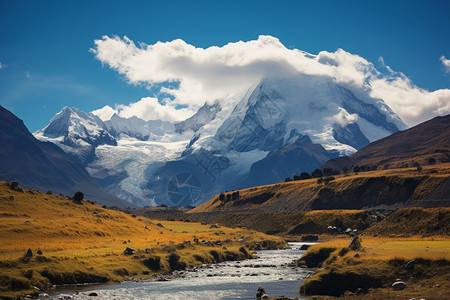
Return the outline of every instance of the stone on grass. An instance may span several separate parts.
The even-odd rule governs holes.
[[[124,250],[123,254],[126,255],[133,255],[136,250],[136,249],[129,247],[128,247]]]
[[[24,257],[29,258],[33,257],[33,254],[31,249],[29,248],[25,254]]]
[[[396,282],[392,284],[392,288],[395,290],[402,290],[406,288],[406,284],[402,281],[396,281]]]
[[[405,267],[406,267],[406,269],[411,271],[414,270],[415,262],[414,260],[410,260],[412,261],[408,261]]]

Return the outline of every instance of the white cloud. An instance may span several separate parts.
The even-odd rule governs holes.
[[[332,117],[333,121],[339,124],[344,127],[345,126],[349,124],[354,123],[358,120],[358,118],[357,114],[352,114],[348,113],[348,111],[343,108],[339,108],[339,112],[335,115]]]
[[[137,45],[127,37],[122,38],[104,36],[95,42],[95,47],[92,51],[100,61],[121,74],[132,84],[152,85],[167,82],[178,82],[177,88],[164,88],[160,90],[173,96],[174,100],[161,105],[155,100],[146,104],[148,114],[162,116],[168,119],[178,119],[182,113],[174,107],[178,105],[188,106],[187,111],[193,111],[206,101],[210,103],[218,99],[222,100],[249,88],[253,84],[266,77],[283,77],[298,73],[326,76],[352,90],[359,97],[380,97],[409,125],[414,125],[435,115],[449,113],[448,100],[450,96],[450,90],[444,89],[432,92],[416,87],[404,74],[395,72],[384,64],[384,60],[380,58],[380,62],[384,67],[382,72],[378,71],[371,62],[359,56],[340,49],[334,52],[321,51],[317,56],[295,49],[288,49],[276,38],[269,36],[260,36],[257,40],[234,42],[220,47],[198,48],[179,39],[168,42],[158,42],[152,45],[148,45],[141,43]],[[136,104],[130,106],[130,112],[138,112]]]
[[[0,69],[5,68],[5,65],[0,62]]]
[[[149,97],[145,97],[138,101],[127,105],[116,105],[114,109],[108,105],[92,112],[103,120],[109,120],[115,113],[121,117],[128,118],[136,116],[147,121],[150,120],[177,121],[183,120],[189,117],[196,112],[191,109],[185,108],[177,109],[172,103],[160,104],[156,98]]]
[[[446,59],[446,57],[445,56],[441,56],[440,60],[444,66],[446,72],[450,72],[450,59]]]
[[[102,108],[92,111],[92,113],[98,116],[102,121],[110,120],[112,116],[119,112],[115,109],[114,109],[108,105],[107,105]]]

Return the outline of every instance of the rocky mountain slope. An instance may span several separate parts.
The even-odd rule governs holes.
[[[205,104],[196,114],[184,121],[176,123],[158,120],[145,121],[136,117],[126,118],[114,115],[109,120],[101,120],[92,113],[85,113],[73,108],[66,108],[51,120],[47,127],[35,133],[36,138],[55,143],[79,159],[106,190],[139,206],[163,204],[183,206],[194,206],[202,203],[215,194],[228,190],[278,182],[299,172],[311,172],[330,159],[353,153],[370,142],[391,134],[406,127],[381,99],[371,98],[369,85],[366,93],[352,92],[352,86],[343,86],[326,77],[306,75],[293,75],[285,78],[266,78],[242,93],[236,93],[226,99],[220,99],[213,104]],[[191,178],[193,182],[172,184],[180,178]],[[52,128],[64,129],[55,133]],[[56,126],[55,122],[66,124]]]
[[[39,141],[30,133],[21,120],[16,117],[12,113],[0,106],[0,157],[0,180],[18,181],[20,185],[30,188],[45,192],[50,190],[54,193],[62,193],[71,196],[78,191],[82,191],[88,199],[95,200],[102,204],[123,206],[129,204],[102,190],[96,180],[91,177],[81,164],[76,162],[67,154],[58,147],[52,143]],[[86,138],[86,136],[82,137],[67,136],[67,142],[82,142],[81,138]],[[55,126],[49,128],[48,132],[52,134],[56,134],[58,123],[54,123]],[[99,135],[108,136],[106,132],[105,134],[100,133]]]
[[[394,134],[374,142],[361,149],[349,157],[342,157],[330,160],[322,168],[328,167],[341,170],[345,167],[350,168],[353,166],[373,166],[384,169],[422,165],[431,165],[437,163],[445,163],[450,162],[450,115],[439,116],[404,131],[400,131]]]

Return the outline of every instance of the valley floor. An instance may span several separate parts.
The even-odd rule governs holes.
[[[0,186],[0,298],[12,298],[29,294],[36,295],[44,291],[50,291],[52,286],[66,284],[103,283],[111,281],[121,281],[127,278],[149,278],[203,263],[212,263],[227,260],[238,260],[252,257],[251,249],[260,248],[279,248],[285,245],[281,238],[239,228],[233,229],[218,225],[173,221],[154,222],[146,218],[103,208],[92,202],[84,201],[79,205],[69,198],[60,195],[44,194],[31,190],[25,190],[4,182]]]

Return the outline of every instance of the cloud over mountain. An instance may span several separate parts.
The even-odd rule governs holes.
[[[450,72],[450,59],[448,59],[444,56],[441,56],[440,60],[444,66],[444,67],[446,71],[446,72]]]
[[[174,104],[167,100],[163,100],[163,104],[159,103],[157,98],[149,97],[144,97],[136,102],[131,103],[128,105],[117,105],[113,108],[108,105],[100,109],[93,111],[93,113],[105,121],[110,119],[115,113],[121,117],[128,118],[136,116],[146,121],[151,120],[176,121],[182,121],[189,117],[196,112],[188,108],[177,108]]]
[[[211,103],[218,99],[225,99],[248,88],[263,78],[278,77],[287,77],[297,73],[324,76],[349,88],[362,99],[368,96],[381,98],[409,125],[413,125],[437,115],[450,114],[450,89],[443,89],[430,92],[415,85],[404,74],[394,71],[387,66],[385,72],[378,71],[372,63],[359,56],[340,49],[334,52],[321,51],[317,56],[295,49],[287,49],[277,38],[270,36],[260,36],[257,40],[233,42],[220,47],[198,48],[179,39],[167,42],[158,42],[152,45],[141,43],[137,45],[127,37],[104,36],[95,41],[95,46],[92,50],[97,59],[124,76],[132,84],[142,84],[150,86],[168,82],[177,83],[175,88],[162,87],[161,92],[172,95],[173,101],[155,101],[145,98],[127,107],[122,107],[122,114],[131,115],[139,113],[145,119],[155,119],[159,117],[169,120],[180,120],[182,115],[188,115],[205,102]]]

